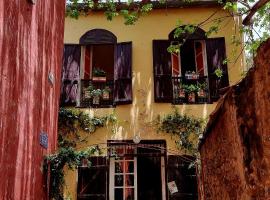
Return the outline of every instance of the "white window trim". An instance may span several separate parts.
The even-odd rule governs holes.
[[[203,61],[204,69],[204,76],[208,76],[208,73],[207,60],[206,45],[205,40],[195,40],[194,42],[194,46],[193,50],[194,48],[195,62],[196,68],[196,72],[198,72],[197,64],[196,53],[195,43],[198,42],[200,42],[202,46]]]
[[[134,159],[129,159],[124,161],[132,161],[134,162],[134,182],[134,186],[126,187],[120,187],[114,186],[115,180],[114,176],[118,174],[119,173],[115,173],[115,163],[119,160],[115,160],[115,158],[110,158],[110,172],[109,179],[110,177],[109,184],[109,200],[115,200],[114,189],[117,188],[123,188],[124,193],[125,195],[125,188],[134,188],[134,200],[136,200],[138,199],[137,194],[138,196],[137,183],[137,157],[134,157]],[[125,176],[123,176],[124,180],[123,181],[125,184]],[[128,172],[124,174],[129,174]],[[133,174],[133,173],[130,173],[131,174]]]

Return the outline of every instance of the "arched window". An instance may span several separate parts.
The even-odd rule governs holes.
[[[101,29],[91,29],[80,37],[79,44],[66,44],[64,50],[63,75],[72,70],[70,66],[74,66],[72,69],[76,75],[76,83],[72,80],[66,81],[66,75],[62,77],[63,82],[61,98],[63,103],[76,103],[77,106],[86,107],[110,107],[116,104],[127,103],[132,103],[131,58],[131,42],[117,43],[117,38],[114,34],[107,30]],[[69,61],[73,64],[68,65]]]
[[[218,99],[219,97],[219,89],[229,85],[227,69],[227,65],[223,62],[226,58],[225,43],[224,38],[207,38],[204,30],[195,26],[195,31],[191,34],[184,31],[179,37],[175,38],[175,29],[168,34],[168,39],[164,40],[153,40],[153,51],[154,75],[155,87],[154,85],[155,102],[171,102],[175,104],[190,103],[209,103]],[[168,47],[179,47],[180,45],[179,52],[168,53]],[[215,73],[216,68],[222,70],[223,74],[222,78],[218,79]],[[182,29],[185,30],[183,25]]]

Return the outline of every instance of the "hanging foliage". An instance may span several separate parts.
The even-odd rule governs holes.
[[[194,155],[197,153],[198,141],[199,137],[202,133],[205,122],[204,120],[192,117],[185,115],[181,115],[175,107],[173,113],[165,115],[163,118],[159,117],[158,122],[158,130],[163,132],[170,133],[170,134],[178,136],[179,138],[176,142],[176,143],[181,149],[190,154]]]
[[[89,161],[89,157],[95,155],[99,155],[101,152],[99,146],[91,146],[85,150],[81,151],[76,150],[77,143],[78,144],[86,141],[86,138],[82,139],[81,138],[79,133],[83,131],[84,132],[90,134],[94,132],[101,127],[107,126],[110,124],[115,124],[117,120],[115,113],[102,117],[91,117],[86,113],[77,109],[72,109],[60,108],[59,112],[58,127],[58,152],[54,154],[49,155],[45,157],[43,167],[44,174],[46,174],[49,179],[48,185],[49,191],[49,195],[50,199],[59,200],[63,200],[63,190],[65,182],[64,179],[64,169],[65,165],[68,169],[72,169],[76,168],[82,164],[82,162],[91,165]]]

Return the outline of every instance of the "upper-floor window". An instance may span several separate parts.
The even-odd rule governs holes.
[[[169,40],[153,40],[154,82],[155,102],[170,102],[175,104],[190,103],[209,103],[218,99],[219,97],[219,89],[229,85],[227,69],[227,65],[222,62],[226,59],[225,50],[225,42],[224,38],[206,38],[203,30],[199,29],[191,35],[183,42],[183,38],[176,40],[173,36],[173,30],[169,35]],[[180,52],[178,53],[168,53],[167,48],[171,45],[176,45],[181,43]],[[222,78],[217,77],[215,73],[216,69],[222,70]]]
[[[61,100],[61,103],[65,105],[76,105],[82,107],[110,107],[116,104],[126,104],[132,102],[132,85],[131,66],[132,64],[131,59],[132,55],[131,48],[131,42],[117,43],[117,39],[111,32],[101,29],[95,29],[85,33],[80,40],[80,44],[65,44],[64,51],[62,75]]]

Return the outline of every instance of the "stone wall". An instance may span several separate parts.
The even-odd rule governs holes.
[[[256,66],[249,71],[246,77],[238,84],[230,88],[220,101],[216,109],[211,116],[203,139],[200,145],[200,151],[202,159],[202,178],[203,189],[201,193],[205,200],[270,200],[270,39],[259,48],[254,65]]]

